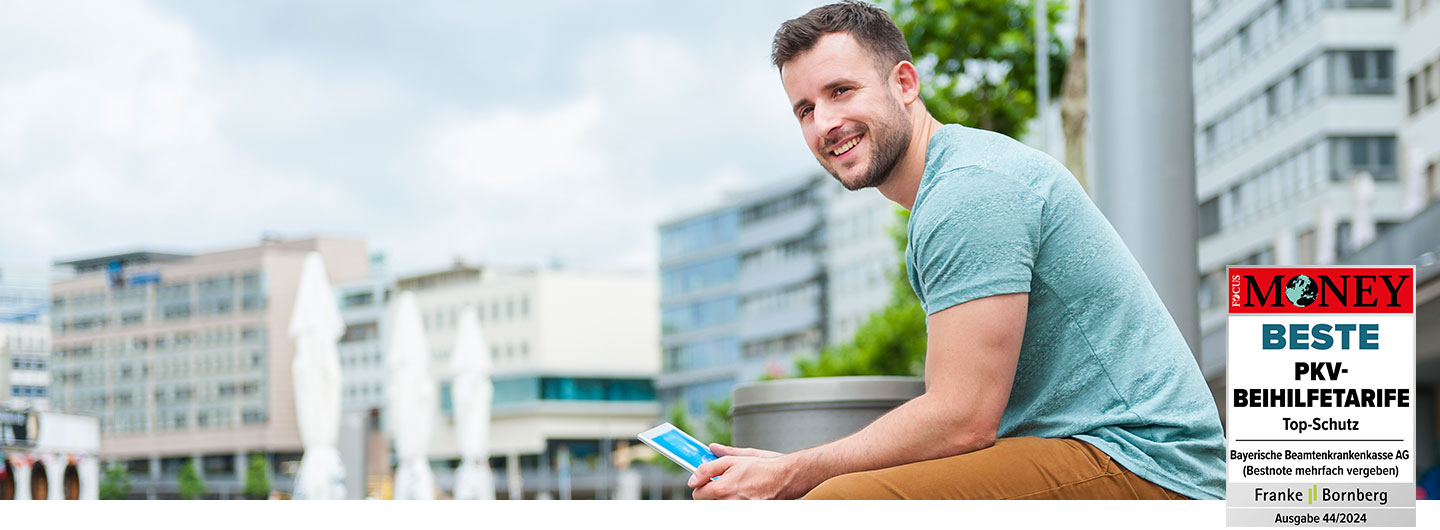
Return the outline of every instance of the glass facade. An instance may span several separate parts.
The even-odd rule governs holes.
[[[0,268],[0,322],[34,323],[49,312],[50,301],[47,275],[41,271],[25,271],[14,269]]]
[[[693,253],[710,248],[734,242],[739,232],[740,216],[736,210],[726,210],[719,213],[691,220],[666,227],[661,230],[661,259],[667,259]]]
[[[513,379],[495,379],[494,384],[494,406],[540,401],[587,401],[632,402],[654,401],[655,393],[652,380],[640,378],[585,378],[544,376]]]
[[[738,318],[738,299],[734,296],[723,296],[718,298],[666,307],[662,314],[662,335],[668,335],[689,332],[733,323]]]
[[[733,337],[724,337],[716,339],[696,341],[666,348],[663,354],[662,371],[667,372],[672,372],[701,369],[724,366],[730,366],[740,361],[740,352],[738,340]]]
[[[739,257],[732,255],[668,269],[662,273],[662,297],[680,296],[729,284],[735,281],[739,268]]]

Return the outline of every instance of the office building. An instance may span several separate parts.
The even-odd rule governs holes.
[[[49,408],[50,373],[48,367],[50,355],[50,329],[44,317],[34,322],[0,322],[0,405],[13,409],[34,409],[41,410]]]
[[[1379,232],[1407,217],[1396,143],[1400,120],[1395,47],[1399,25],[1391,0],[1201,0],[1194,3],[1194,76],[1200,288],[1198,293],[1202,335],[1199,362],[1213,390],[1223,390],[1225,305],[1223,273],[1227,265],[1332,263],[1363,245],[1351,240],[1350,219],[1363,208],[1378,224]]]
[[[889,230],[895,216],[893,207],[872,189],[849,194],[827,176],[810,176],[727,197],[721,203],[660,225],[662,372],[656,386],[667,411],[679,406],[690,418],[704,417],[707,403],[726,399],[735,385],[770,376],[788,376],[797,357],[816,354],[824,345],[848,339],[870,313],[886,305],[891,288],[888,276],[898,257]]]
[[[289,241],[267,240],[256,246],[192,255],[142,251],[57,262],[68,276],[52,283],[51,323],[53,338],[51,405],[57,410],[92,415],[99,419],[102,459],[129,467],[134,497],[171,499],[178,494],[176,475],[185,461],[194,461],[212,497],[226,498],[240,495],[249,454],[264,454],[273,475],[272,489],[289,492],[303,448],[297,428],[291,372],[295,348],[288,331],[304,256],[313,250],[322,254],[331,283],[346,283],[368,278],[366,247],[364,241],[323,237]]]
[[[1440,200],[1440,34],[1434,29],[1440,26],[1440,0],[1402,0],[1398,5],[1401,22],[1396,54],[1398,77],[1405,80],[1403,87],[1404,115],[1400,131],[1402,169],[1407,195],[1417,196],[1411,201],[1414,207]]]
[[[414,292],[431,352],[429,372],[435,380],[439,399],[429,451],[438,488],[447,495],[453,489],[453,474],[461,456],[455,433],[452,356],[461,311],[475,307],[490,354],[494,392],[489,446],[498,498],[613,499],[618,472],[613,464],[615,454],[631,444],[638,433],[656,425],[660,416],[653,380],[659,370],[657,288],[654,275],[473,265],[458,261],[448,269],[397,278],[390,293]],[[342,350],[357,350],[356,358],[365,359],[371,321],[361,318],[362,304],[349,304],[346,310],[347,336],[356,339],[342,344]],[[347,399],[359,406],[380,409],[380,421],[384,423],[383,400],[375,402],[369,392],[372,366],[361,360],[347,368],[347,378],[362,390]],[[641,479],[645,497],[675,497],[685,478],[652,467]],[[383,296],[377,287],[344,290],[344,296]],[[376,313],[381,336],[391,315]],[[372,467],[366,473],[373,476],[390,472]],[[373,460],[374,446],[367,448],[367,461]]]
[[[332,284],[345,329],[337,345],[341,374],[342,415],[337,447],[347,472],[345,478],[347,498],[383,497],[390,466],[388,441],[380,426],[380,411],[384,404],[385,369],[384,364],[386,317],[394,280],[388,271],[385,254],[377,252],[370,257],[369,277],[352,283]]]
[[[0,404],[14,409],[47,408],[50,376],[48,369],[50,333],[48,318],[50,301],[48,270],[38,268],[0,267]]]

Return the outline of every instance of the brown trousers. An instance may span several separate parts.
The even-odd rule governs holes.
[[[829,479],[812,490],[804,499],[1061,499],[1072,500],[1111,499],[1143,499],[1174,500],[1187,498],[1139,477],[1112,460],[1108,455],[1091,445],[1075,439],[1024,438],[1000,438],[992,447],[957,456],[919,462],[878,470],[846,474]]]

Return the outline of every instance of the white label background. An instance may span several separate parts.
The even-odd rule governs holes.
[[[1404,461],[1334,460],[1251,460],[1247,462],[1227,459],[1229,482],[1414,482],[1414,431],[1415,331],[1413,314],[1339,315],[1270,315],[1231,315],[1228,320],[1227,383],[1227,448],[1236,451],[1274,450],[1285,451],[1334,450],[1409,451],[1412,457]],[[1276,388],[1336,388],[1409,389],[1409,406],[1381,408],[1311,407],[1234,407],[1234,390]],[[1329,349],[1289,349],[1291,324],[1377,324],[1378,350],[1359,350],[1359,330],[1350,332],[1350,349],[1341,349],[1340,333],[1331,331],[1332,344]],[[1325,465],[1399,467],[1399,476],[1308,476],[1278,477],[1274,476],[1242,477],[1241,468],[1246,465],[1291,466]],[[1319,431],[1309,427],[1304,433],[1285,429],[1281,418],[1310,423],[1314,418],[1359,421],[1359,431]],[[1346,371],[1334,380],[1312,380],[1310,374],[1295,379],[1296,362],[1339,362]],[[1263,350],[1262,324],[1286,325],[1286,349]],[[1240,439],[1396,439],[1400,442],[1236,442]]]

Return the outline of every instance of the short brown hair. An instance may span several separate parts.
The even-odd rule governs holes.
[[[847,0],[813,9],[800,17],[784,22],[775,34],[772,46],[772,62],[777,69],[783,69],[784,65],[814,47],[820,38],[831,33],[843,32],[848,33],[862,46],[870,51],[882,73],[903,61],[912,61],[912,57],[903,33],[884,10],[864,2],[853,0]]]

